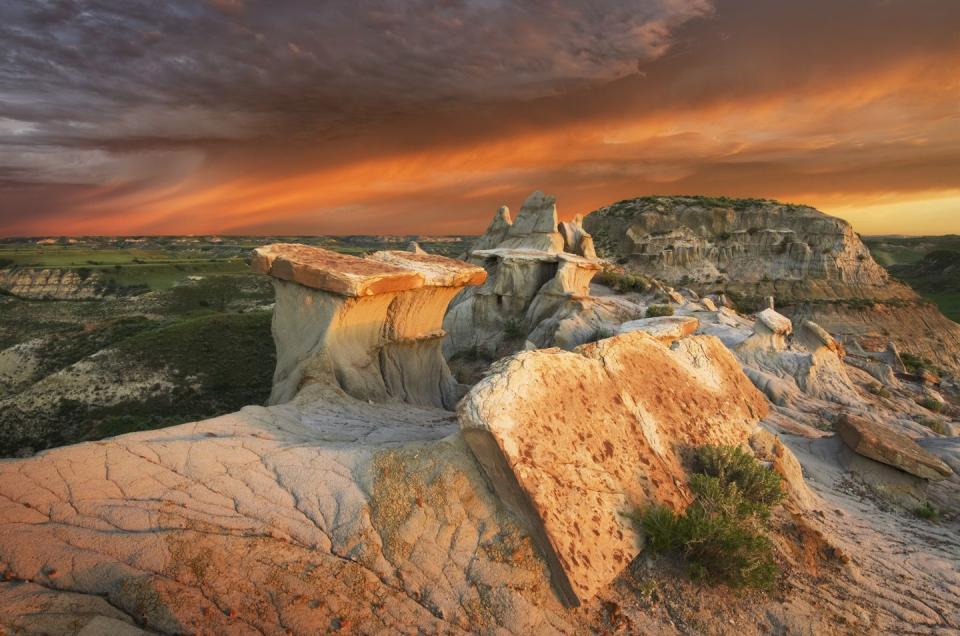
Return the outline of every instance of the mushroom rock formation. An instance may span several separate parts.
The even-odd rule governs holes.
[[[444,343],[444,354],[449,359],[459,353],[477,348],[495,352],[514,341],[516,351],[524,339],[539,347],[558,346],[569,349],[593,338],[599,332],[612,334],[616,324],[643,316],[643,308],[621,298],[594,298],[589,295],[590,280],[601,269],[592,248],[592,240],[576,219],[571,223],[558,224],[555,198],[536,191],[527,198],[513,223],[505,206],[500,209],[487,231],[468,254],[469,262],[483,266],[488,273],[487,282],[481,287],[466,290],[454,300],[443,324],[450,337]],[[523,339],[517,337],[517,332],[527,336]]]
[[[277,294],[273,331],[279,354],[273,405],[250,407],[216,418],[53,449],[33,457],[0,461],[0,628],[51,633],[323,633],[335,628],[350,633],[422,633],[582,634],[591,630],[591,616],[562,607],[589,597],[612,579],[637,552],[639,538],[620,513],[653,501],[680,507],[690,499],[677,452],[688,445],[744,443],[768,408],[720,342],[712,337],[688,337],[667,347],[644,333],[624,334],[571,352],[528,351],[499,362],[463,403],[460,421],[446,406],[446,368],[436,351],[444,303],[462,286],[483,281],[483,270],[458,261],[406,252],[382,252],[364,260],[297,245],[272,245],[257,250],[253,267],[274,277]]]
[[[277,347],[277,364],[270,404],[288,402],[306,386],[315,383],[337,385],[354,398],[381,402],[392,398],[419,405],[452,408],[462,393],[442,357],[443,317],[450,301],[464,286],[481,284],[487,276],[483,269],[455,259],[400,251],[378,252],[365,259],[298,244],[273,244],[255,250],[252,266],[256,271],[273,276],[276,298],[272,329]]]
[[[670,348],[643,332],[632,332],[576,348],[572,353],[554,349],[522,352],[493,364],[490,373],[467,394],[458,408],[463,435],[502,501],[518,515],[548,562],[556,589],[568,605],[577,605],[608,584],[638,553],[642,545],[626,515],[640,507],[660,502],[681,510],[690,500],[678,449],[707,444],[741,444],[748,440],[768,411],[768,403],[741,372],[739,364],[718,339],[708,336],[685,337]]]

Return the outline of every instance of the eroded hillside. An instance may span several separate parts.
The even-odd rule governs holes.
[[[537,193],[525,205],[521,227],[502,214],[477,264],[413,252],[387,251],[359,259],[300,245],[277,245],[257,251],[254,268],[272,278],[277,300],[272,329],[278,351],[270,406],[251,406],[222,417],[47,451],[32,458],[0,461],[0,625],[16,631],[67,633],[392,633],[939,634],[960,630],[957,411],[957,387],[931,374],[909,372],[895,348],[877,352],[848,348],[822,325],[776,313],[741,314],[723,304],[724,299],[609,272],[596,284],[594,258],[567,251],[590,243],[582,227],[558,228],[559,245],[546,226],[557,218],[553,199]],[[465,329],[463,315],[447,327],[443,310],[452,298],[481,298],[470,310],[484,334],[467,349],[493,356],[522,348],[493,364],[471,388],[446,367],[446,329]],[[482,307],[511,305],[515,320],[498,324]]]

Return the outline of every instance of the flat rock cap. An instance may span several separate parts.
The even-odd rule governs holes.
[[[487,274],[484,268],[459,260],[436,255],[406,251],[380,251],[371,255],[369,259],[420,272],[424,277],[425,286],[450,287],[459,287],[467,285],[480,285],[486,280]]]
[[[459,286],[482,283],[486,275],[484,269],[457,260],[439,256],[421,255],[405,252],[379,252],[371,258],[361,258],[301,244],[277,243],[254,249],[251,266],[254,271],[316,289],[352,297],[375,295],[382,293],[410,290],[427,286]]]

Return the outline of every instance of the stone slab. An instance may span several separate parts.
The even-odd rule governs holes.
[[[695,318],[687,316],[663,316],[635,320],[623,323],[617,329],[617,333],[626,333],[636,331],[642,331],[662,341],[672,341],[693,334],[701,323]]]
[[[418,288],[424,285],[425,276],[420,272],[381,261],[360,258],[306,245],[277,243],[255,249],[251,265],[254,271],[299,284],[304,286],[345,296],[359,297]]]
[[[458,412],[464,436],[501,499],[522,519],[548,563],[557,593],[569,605],[577,605],[597,593],[623,570],[641,550],[643,540],[626,515],[656,502],[681,510],[691,499],[680,454],[685,447],[707,444],[739,444],[745,441],[768,410],[768,402],[742,373],[738,362],[719,340],[710,336],[685,338],[670,348],[643,332],[630,332],[565,352],[555,349],[522,352],[498,362],[459,404]]]
[[[486,281],[487,273],[483,268],[463,261],[442,256],[408,251],[382,251],[372,254],[369,258],[376,261],[416,271],[423,274],[425,286],[446,287],[460,287],[470,285],[479,285]]]
[[[940,459],[922,448],[911,438],[886,426],[846,413],[837,421],[836,430],[840,438],[856,453],[874,460],[894,467],[916,476],[931,480],[942,480],[953,474],[952,469]]]

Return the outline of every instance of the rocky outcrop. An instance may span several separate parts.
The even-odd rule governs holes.
[[[900,350],[928,358],[960,374],[960,325],[947,319],[907,286],[892,279],[873,258],[850,224],[808,206],[784,204],[769,200],[692,197],[648,197],[622,201],[593,212],[583,219],[585,228],[593,235],[600,256],[621,261],[627,268],[660,278],[670,284],[687,284],[708,293],[720,289],[738,297],[745,311],[767,306],[763,299],[773,296],[779,311],[800,324],[804,320],[814,321],[842,341],[857,341],[869,349],[871,339],[893,340]]]
[[[837,421],[837,432],[840,437],[854,452],[879,462],[889,465],[916,476],[930,480],[942,480],[953,475],[952,469],[940,459],[922,448],[913,440],[905,435],[885,426],[871,422],[861,417],[846,414]]]
[[[564,240],[564,250],[568,252],[579,254],[587,258],[596,259],[596,254],[592,236],[586,232],[582,225],[583,220],[582,215],[576,215],[574,219],[570,222],[564,222],[560,223],[558,228]]]
[[[838,354],[838,346],[832,337],[818,325],[809,321],[804,323],[800,333],[793,335],[793,325],[789,319],[771,309],[764,309],[758,316],[751,335],[733,348],[740,360],[758,372],[750,377],[757,380],[759,387],[768,392],[774,402],[782,400],[791,391],[778,383],[770,383],[770,377],[780,378],[796,386],[799,391],[822,400],[853,406],[860,404],[857,390],[848,377],[842,359]]]
[[[657,501],[681,510],[690,499],[679,454],[684,447],[712,444],[738,445],[746,441],[767,411],[767,402],[739,370],[739,365],[718,339],[707,337],[684,338],[672,350],[646,333],[634,332],[577,348],[574,352],[547,350],[520,353],[494,365],[490,375],[473,388],[458,408],[465,438],[498,494],[522,519],[549,564],[556,587],[568,604],[576,605],[608,584],[637,554],[641,545],[627,514]]]
[[[672,283],[685,278],[712,284],[719,278],[739,284],[769,281],[798,281],[804,284],[824,283],[852,288],[884,286],[889,278],[885,270],[876,263],[848,222],[826,215],[808,206],[788,205],[768,200],[736,199],[714,199],[703,197],[647,197],[619,202],[591,213],[584,221],[586,229],[594,235],[602,254],[620,258],[633,267]]]
[[[481,284],[486,278],[484,269],[444,257],[396,251],[377,252],[366,260],[304,245],[274,244],[255,250],[252,268],[275,278],[276,302],[272,327],[277,347],[277,363],[270,403],[277,404],[291,400],[306,386],[317,383],[335,385],[357,399],[383,401],[393,398],[413,404],[452,408],[462,393],[446,365],[441,350],[443,316],[451,299],[465,286]]]
[[[558,224],[555,198],[535,191],[524,203],[515,221],[511,222],[508,209],[501,207],[486,233],[477,242],[467,256],[470,262],[484,267],[489,276],[483,286],[465,291],[454,302],[444,321],[444,328],[450,334],[443,350],[448,359],[468,351],[482,350],[502,355],[520,349],[526,340],[539,347],[560,346],[568,349],[595,338],[595,334],[602,332],[611,335],[616,324],[643,315],[643,308],[621,299],[603,299],[590,297],[590,281],[601,268],[593,253],[592,240],[576,220],[570,223]]]
[[[641,331],[667,343],[692,334],[697,330],[700,324],[696,318],[688,316],[665,316],[661,317],[646,318],[625,322],[618,327],[617,332],[621,334],[637,331]]]
[[[105,281],[98,273],[82,269],[39,269],[22,268],[0,270],[0,290],[20,298],[36,300],[86,300],[102,298],[112,295],[106,288]]]

